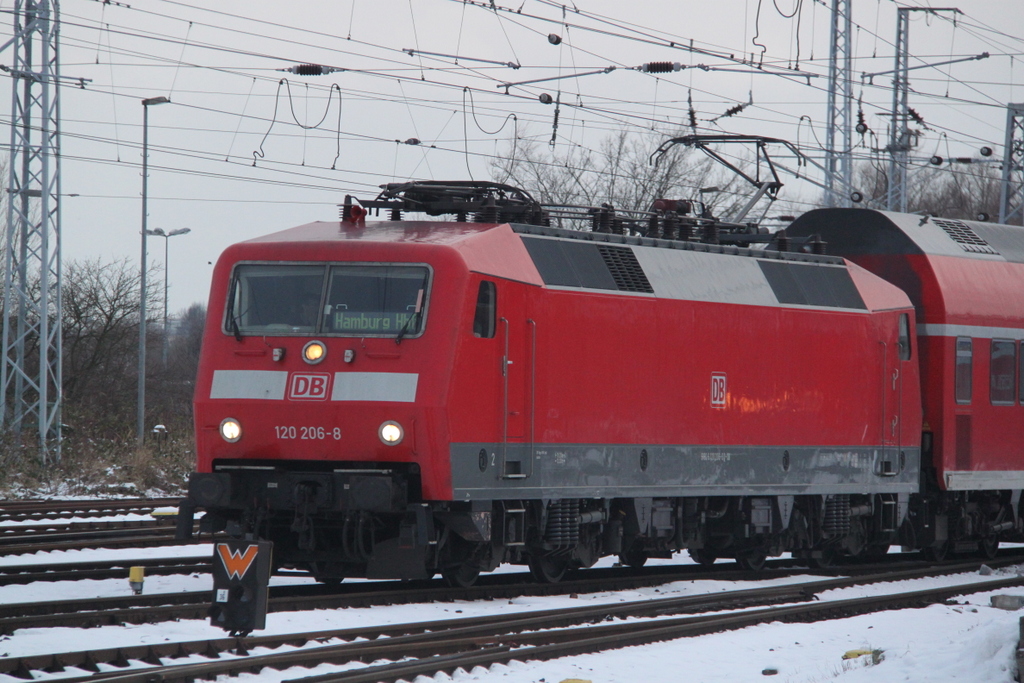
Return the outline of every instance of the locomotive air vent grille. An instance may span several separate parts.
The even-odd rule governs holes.
[[[964,222],[956,220],[933,218],[932,222],[941,228],[955,241],[959,244],[964,251],[976,253],[994,254],[998,255],[1000,253],[992,247]]]
[[[631,248],[613,246],[601,244],[598,249],[607,266],[616,285],[620,291],[625,291],[649,293],[655,292]]]

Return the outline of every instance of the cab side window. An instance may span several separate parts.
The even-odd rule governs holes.
[[[473,325],[473,333],[475,337],[484,338],[491,338],[495,337],[496,321],[496,287],[494,282],[485,280],[480,282]]]
[[[1015,404],[1016,387],[1015,382],[1017,365],[1016,350],[1016,342],[1011,340],[993,340],[991,344],[990,373],[990,398],[993,405],[1011,405]]]
[[[958,404],[970,404],[972,394],[972,340],[969,338],[957,337],[956,342],[955,373],[955,399]]]

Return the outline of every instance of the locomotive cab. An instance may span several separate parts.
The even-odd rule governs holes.
[[[404,257],[380,253],[380,244],[355,225],[334,223],[311,225],[228,249],[217,266],[195,404],[199,471],[191,477],[189,503],[207,511],[201,529],[255,535],[275,541],[278,565],[305,568],[324,580],[352,575],[423,578],[428,562],[425,555],[433,537],[422,502],[444,490],[444,473],[422,465],[434,458],[433,438],[444,424],[443,396],[452,361],[450,336],[474,322],[458,318],[466,274],[450,248],[404,245]],[[410,233],[383,229],[383,241]]]

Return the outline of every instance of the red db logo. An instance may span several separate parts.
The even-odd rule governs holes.
[[[727,382],[725,373],[712,373],[711,378],[711,407],[725,407],[727,394]]]
[[[309,400],[322,401],[327,399],[329,395],[330,375],[325,373],[306,373],[290,375],[288,398],[292,400]]]

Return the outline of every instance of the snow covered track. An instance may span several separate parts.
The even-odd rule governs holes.
[[[163,498],[159,499],[103,499],[60,501],[20,500],[8,500],[0,501],[0,522],[18,522],[89,517],[107,517],[132,513],[141,514],[150,514],[155,510],[162,507],[177,506],[181,499],[177,498]]]
[[[98,672],[92,675],[59,680],[122,683],[178,683],[269,668],[283,670],[293,666],[313,667],[323,663],[338,664],[419,658],[379,667],[363,668],[302,680],[308,683],[393,680],[515,660],[540,660],[692,636],[773,621],[815,621],[896,608],[920,606],[943,601],[955,595],[1022,585],[1024,578],[1013,576],[979,581],[976,575],[942,587],[846,599],[828,599],[804,604],[828,590],[977,569],[980,562],[949,565],[929,571],[919,569],[708,594],[691,595],[461,619],[253,637],[170,642],[0,659],[3,674],[25,679],[35,678],[34,672],[65,672],[74,676],[74,669]],[[672,615],[742,609],[750,611],[668,618]],[[182,659],[197,654],[214,660],[199,662]],[[784,606],[756,609],[749,608],[780,604]],[[294,647],[272,653],[267,649]]]
[[[179,543],[175,538],[176,512],[170,508],[177,506],[178,499],[135,499],[56,501],[0,501],[0,553],[6,555],[55,550],[68,550],[92,548],[149,547]]]
[[[209,573],[211,565],[210,557],[205,556],[156,559],[142,559],[36,564],[0,565],[0,586],[31,583],[38,581],[55,581],[97,579],[117,579],[127,577],[130,566],[143,566],[148,576],[162,576],[178,574]]]

